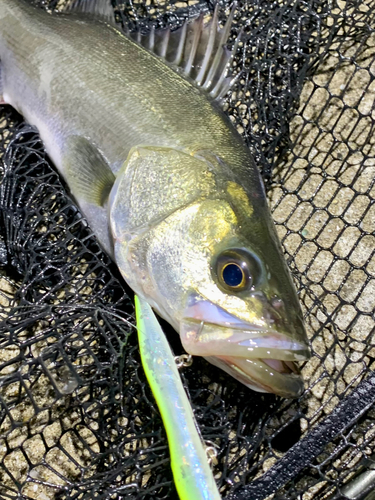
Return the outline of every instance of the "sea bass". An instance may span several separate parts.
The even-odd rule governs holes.
[[[74,197],[105,250],[111,254],[127,283],[179,332],[184,347],[188,353],[206,358],[252,389],[288,397],[297,397],[303,391],[303,381],[295,363],[308,358],[309,354],[301,309],[270,214],[261,177],[242,138],[221,109],[219,101],[228,89],[225,71],[232,54],[223,47],[230,31],[231,18],[222,30],[217,27],[217,8],[210,24],[205,26],[201,17],[175,32],[152,30],[148,37],[138,35],[138,42],[114,25],[107,0],[75,1],[75,11],[51,14],[23,0],[0,0],[0,100],[12,106],[39,130],[48,154],[67,183]]]

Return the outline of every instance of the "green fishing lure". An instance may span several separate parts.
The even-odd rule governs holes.
[[[221,498],[206,455],[205,446],[199,434],[192,409],[182,384],[177,368],[175,359],[167,340],[149,304],[139,296],[135,296],[136,317],[140,352],[143,366],[148,381],[160,411],[167,434],[170,452],[172,470],[177,491],[181,500],[220,500]]]

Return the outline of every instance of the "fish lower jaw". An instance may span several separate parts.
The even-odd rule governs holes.
[[[222,369],[249,388],[258,392],[274,393],[279,396],[287,398],[295,398],[300,396],[304,390],[304,384],[298,368],[294,362],[277,359],[264,359],[258,358],[250,359],[226,356],[212,356],[205,359]]]

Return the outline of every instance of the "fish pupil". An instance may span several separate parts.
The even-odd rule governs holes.
[[[232,263],[225,266],[225,267],[222,272],[222,276],[225,283],[229,286],[233,287],[237,287],[241,285],[243,280],[243,273],[242,269],[236,264]]]

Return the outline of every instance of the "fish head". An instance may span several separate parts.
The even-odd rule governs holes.
[[[297,294],[279,244],[272,221],[264,214],[260,223],[247,220],[244,227],[240,207],[224,199],[201,202],[197,226],[190,225],[190,238],[195,241],[196,256],[187,267],[189,276],[190,291],[186,291],[184,307],[179,326],[180,335],[185,350],[192,355],[203,356],[252,389],[276,394],[286,397],[298,397],[304,390],[303,380],[296,363],[310,357],[302,313]]]
[[[161,218],[159,210],[163,203],[163,194],[159,192],[158,217],[130,235],[118,229],[114,231],[116,261],[125,278],[136,293],[146,298],[152,307],[180,333],[182,344],[188,353],[206,358],[252,389],[262,392],[270,392],[286,397],[297,397],[303,392],[303,381],[295,363],[309,358],[309,350],[299,301],[276,234],[265,199],[258,199],[244,189],[239,182],[225,177],[219,183],[216,178],[214,189],[210,189],[202,196],[193,195]],[[119,204],[127,200],[119,182],[116,196]],[[112,197],[112,220],[115,216],[116,200]],[[117,219],[114,224],[120,226]]]

